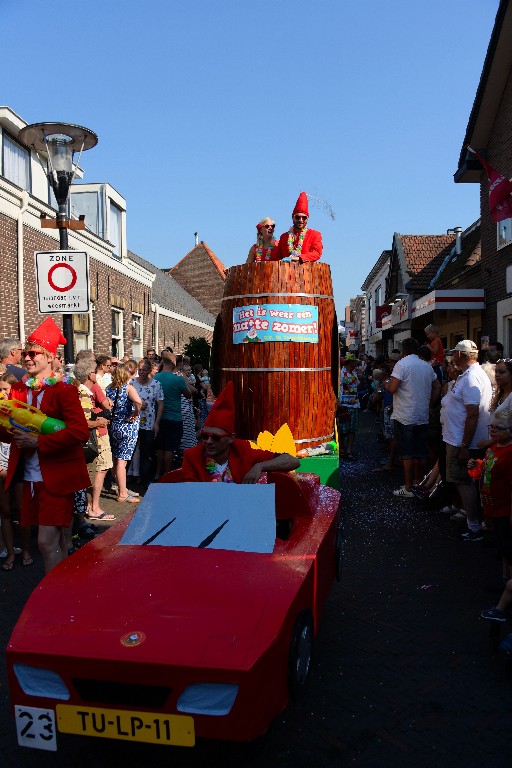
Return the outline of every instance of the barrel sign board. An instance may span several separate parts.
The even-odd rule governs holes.
[[[237,266],[228,270],[221,310],[216,323],[213,342],[212,376],[215,390],[220,391],[229,380],[233,382],[235,392],[237,436],[254,440],[260,431],[267,430],[274,434],[285,422],[289,425],[298,449],[316,446],[333,438],[336,397],[338,334],[329,264],[317,263],[301,263],[265,262]]]

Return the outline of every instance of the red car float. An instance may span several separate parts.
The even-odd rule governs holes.
[[[168,493],[167,516],[170,521],[141,544],[122,544],[132,518],[125,519],[52,570],[32,593],[14,630],[7,649],[10,689],[20,745],[57,750],[57,732],[172,745],[193,746],[197,737],[249,742],[264,732],[285,707],[291,695],[301,689],[309,676],[313,639],[334,578],[340,575],[341,549],[340,493],[319,483],[317,475],[271,473],[267,482],[274,483],[277,533],[268,553],[211,548],[221,525],[197,546],[158,546],[162,529],[172,526],[176,508],[176,486],[152,486],[135,514],[151,508],[151,494]],[[183,484],[181,493],[202,488],[226,484]]]

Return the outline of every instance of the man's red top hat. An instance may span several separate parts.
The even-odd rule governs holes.
[[[234,390],[233,383],[229,381],[216,399],[205,421],[204,425],[210,427],[217,427],[231,434],[235,432],[235,413]]]
[[[66,344],[66,340],[59,328],[52,318],[48,317],[34,330],[27,340],[28,342],[39,345],[51,353],[55,355],[59,344]]]

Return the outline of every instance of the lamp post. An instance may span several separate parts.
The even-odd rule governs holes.
[[[92,148],[98,143],[98,137],[94,132],[84,127],[65,123],[35,123],[27,126],[20,131],[19,138],[27,147],[36,151],[46,153],[47,163],[45,171],[54,193],[58,206],[58,212],[55,220],[46,218],[45,214],[41,215],[41,228],[59,228],[59,250],[68,250],[68,229],[82,230],[86,227],[83,215],[77,220],[69,220],[67,213],[67,206],[70,187],[80,160],[82,151]],[[67,342],[64,348],[65,364],[74,362],[73,322],[71,314],[63,314],[63,334]],[[78,160],[74,162],[75,151],[79,151]]]

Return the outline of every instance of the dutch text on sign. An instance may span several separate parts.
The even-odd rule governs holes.
[[[88,312],[90,307],[89,274],[89,267],[88,254],[84,252],[72,251],[47,251],[35,253],[36,282],[37,286],[38,310],[41,314],[61,313],[76,314]]]
[[[260,304],[233,308],[233,344],[275,341],[308,342],[318,343],[318,307],[314,305],[288,304]]]

